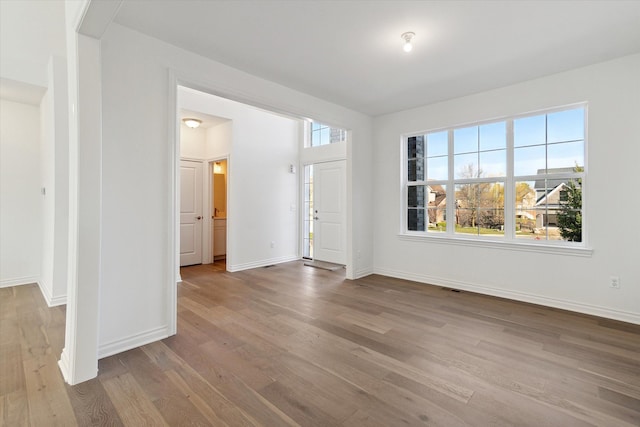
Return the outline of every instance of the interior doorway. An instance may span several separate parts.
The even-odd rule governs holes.
[[[210,179],[211,197],[210,209],[211,215],[211,233],[210,237],[211,257],[210,262],[225,260],[227,252],[227,232],[228,204],[227,200],[228,186],[228,158],[222,158],[210,162],[211,180]]]

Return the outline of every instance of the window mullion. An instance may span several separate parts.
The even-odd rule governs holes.
[[[506,120],[507,154],[507,171],[504,192],[505,196],[504,205],[504,217],[505,237],[507,240],[511,240],[515,238],[515,190],[514,167],[514,130],[513,119]]]
[[[453,135],[453,130],[449,129],[447,133],[448,135],[448,178],[446,190],[446,199],[447,223],[446,234],[453,236],[455,232],[456,220],[455,212],[456,206],[456,199],[454,181],[454,158]]]

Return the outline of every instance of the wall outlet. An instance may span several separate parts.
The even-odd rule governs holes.
[[[610,276],[610,287],[615,289],[619,289],[620,287],[620,278],[617,276]]]
[[[273,241],[271,241],[270,246],[271,248],[275,248],[275,242]]]

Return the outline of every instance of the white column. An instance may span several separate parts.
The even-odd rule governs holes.
[[[73,15],[67,24],[70,120],[69,137],[69,249],[67,303],[65,344],[59,364],[66,381],[73,385],[97,377],[100,263],[101,217],[101,89],[100,62],[100,41],[77,33],[78,10],[67,12]]]

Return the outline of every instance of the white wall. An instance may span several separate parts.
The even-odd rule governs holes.
[[[53,284],[54,258],[55,198],[55,138],[54,131],[55,127],[54,120],[55,115],[54,108],[54,97],[53,90],[48,90],[43,97],[40,106],[41,133],[39,150],[41,158],[41,186],[45,189],[45,193],[42,197],[41,233],[42,251],[39,285],[42,293],[48,302],[51,298]]]
[[[40,150],[40,114],[39,107],[0,99],[0,287],[36,282],[40,279],[42,244],[41,234],[42,226],[42,210]]]
[[[171,164],[172,148],[168,146],[173,118],[169,117],[173,96],[170,90],[170,69],[180,81],[189,82],[230,98],[328,122],[353,130],[353,146],[362,145],[361,151],[370,150],[371,120],[367,116],[258,78],[134,32],[116,24],[111,24],[101,41],[102,77],[102,224],[99,344],[101,356],[125,350],[159,338],[171,332],[172,324],[171,290],[174,278],[170,274],[173,262],[171,230],[176,227],[170,215],[171,197]],[[350,249],[358,247],[369,239],[371,228],[370,216],[363,214],[354,224],[348,239]],[[352,186],[352,174],[369,166],[358,164],[368,159],[354,159],[348,170],[348,179],[354,193],[358,192],[364,206],[356,208],[363,212],[370,210],[366,200],[370,181]],[[255,215],[272,204],[289,206],[291,202],[286,193],[283,200],[256,200],[251,212]],[[252,173],[256,162],[236,165],[233,156],[230,163],[231,175],[236,167],[239,176]],[[280,163],[259,166],[280,171]],[[362,258],[359,263],[371,266],[372,258]],[[279,179],[286,182],[291,178],[285,171]],[[258,254],[250,251],[247,259],[256,259]],[[236,263],[241,264],[246,260],[238,255]],[[268,153],[265,147],[259,154],[265,157]],[[230,195],[235,191],[231,181]]]
[[[180,125],[180,158],[199,159],[206,159],[207,137],[207,129],[201,128],[201,127],[193,129],[188,127],[182,123]]]
[[[45,87],[48,83],[47,74],[47,66],[51,55],[65,57],[65,5],[63,0],[51,0],[7,1],[2,0],[0,4],[0,50],[2,59],[0,63],[0,77]]]
[[[640,155],[640,54],[623,58],[491,91],[376,118],[375,123],[374,179],[375,197],[374,211],[375,225],[375,271],[382,274],[472,290],[640,323],[640,271],[638,267],[640,234],[634,220],[640,210],[640,198],[634,196],[634,176]],[[588,101],[588,167],[584,193],[585,233],[593,253],[591,257],[583,257],[442,244],[431,241],[406,241],[398,237],[401,211],[400,134],[451,126],[574,103]],[[610,275],[620,276],[621,288],[615,291],[608,286]]]
[[[299,129],[300,121],[274,114],[239,103],[186,88],[180,88],[178,95],[178,107],[231,119],[230,126],[224,124],[214,127],[207,135],[210,158],[229,156],[227,226],[228,230],[227,253],[227,270],[234,271],[298,259],[298,225],[297,210],[291,211],[291,205],[297,206],[298,182],[297,175],[288,173],[288,166],[298,162]],[[226,136],[231,126],[231,140]],[[275,247],[271,248],[272,241]]]
[[[233,122],[227,121],[219,125],[207,129],[206,142],[206,148],[205,150],[207,159],[211,159],[223,157],[228,155],[231,153],[232,141],[232,136]]]
[[[47,190],[43,198],[42,227],[42,259],[41,276],[39,282],[40,288],[49,306],[60,305],[66,303],[67,279],[68,212],[68,129],[66,68],[65,59],[51,56],[48,69],[48,89],[42,100],[40,107],[42,128],[40,145],[42,174],[42,186]]]

